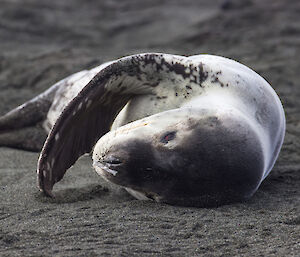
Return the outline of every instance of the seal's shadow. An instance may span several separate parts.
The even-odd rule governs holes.
[[[98,184],[91,184],[93,185],[88,185],[84,187],[77,187],[58,190],[56,190],[55,194],[55,198],[51,198],[43,195],[44,194],[40,192],[35,194],[35,199],[38,201],[45,203],[45,202],[50,203],[72,203],[91,200],[97,198],[101,198],[108,194],[109,189]]]

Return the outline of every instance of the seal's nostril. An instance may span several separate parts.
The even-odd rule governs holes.
[[[114,165],[121,164],[122,162],[120,159],[114,156],[107,156],[103,158],[102,161],[102,162]]]

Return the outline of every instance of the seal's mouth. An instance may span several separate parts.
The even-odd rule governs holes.
[[[93,163],[93,165],[98,173],[97,168],[100,168],[101,170],[111,174],[114,176],[116,176],[118,172],[116,169],[116,168],[121,166],[123,163],[120,159],[114,156],[108,156],[104,158],[99,160],[95,160]]]

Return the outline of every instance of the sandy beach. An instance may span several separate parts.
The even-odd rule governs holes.
[[[59,80],[75,72],[97,66],[103,62],[140,52],[160,52],[185,55],[208,53],[232,58],[250,67],[266,79],[279,95],[286,113],[287,129],[282,151],[271,173],[250,201],[213,208],[189,208],[136,200],[124,190],[108,183],[94,172],[90,158],[84,155],[67,173],[63,180],[55,186],[56,198],[51,200],[40,193],[36,184],[36,168],[38,153],[0,147],[0,256],[299,256],[300,252],[300,82],[299,78],[300,64],[300,2],[296,0],[192,1],[126,0],[76,1],[0,0],[0,115],[34,97]]]

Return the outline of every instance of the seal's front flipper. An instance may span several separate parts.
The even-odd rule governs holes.
[[[37,168],[39,189],[49,196],[53,196],[52,191],[54,184],[62,179],[65,173],[77,160],[81,156],[92,151],[93,147],[100,138],[109,131],[116,117],[123,107],[127,104],[129,100],[138,95],[144,95],[155,94],[155,89],[163,78],[168,81],[170,77],[168,72],[157,72],[164,69],[162,64],[166,58],[171,61],[171,57],[167,55],[157,54],[143,54],[141,55],[125,57],[116,61],[112,62],[98,73],[65,108],[51,130],[40,155]]]

